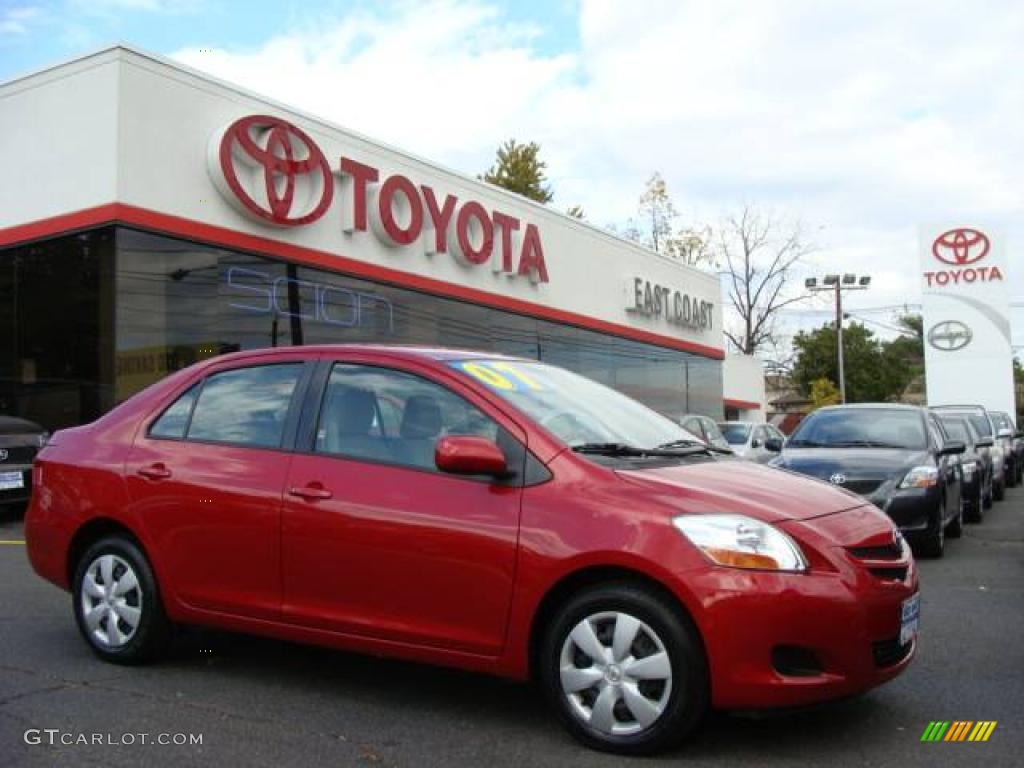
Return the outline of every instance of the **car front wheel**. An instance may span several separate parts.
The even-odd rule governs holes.
[[[652,590],[630,584],[609,584],[590,589],[576,596],[560,611],[546,633],[540,653],[540,681],[548,701],[572,735],[588,746],[621,754],[649,754],[678,744],[699,722],[709,707],[707,668],[702,645],[695,629],[678,607]]]
[[[83,636],[94,652],[104,660],[124,664],[134,664],[152,660],[164,650],[169,636],[169,624],[164,613],[153,573],[145,556],[136,544],[126,537],[110,536],[99,540],[89,547],[79,560],[75,572],[72,595],[76,622]]]

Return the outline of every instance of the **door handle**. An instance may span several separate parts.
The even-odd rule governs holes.
[[[288,490],[288,494],[294,496],[310,500],[320,500],[329,499],[333,496],[331,491],[321,486],[308,485],[303,487],[293,487]]]
[[[166,479],[171,477],[171,471],[162,463],[154,463],[154,464],[138,469],[138,474],[144,477],[154,480]]]

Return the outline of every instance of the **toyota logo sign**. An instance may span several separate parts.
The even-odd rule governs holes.
[[[209,169],[214,182],[223,195],[240,210],[265,222],[279,226],[289,227],[311,223],[321,217],[330,207],[334,194],[334,181],[328,162],[320,149],[306,133],[296,126],[282,119],[264,115],[253,115],[236,120],[221,133],[214,135],[209,152]]]
[[[932,252],[936,259],[945,263],[957,266],[961,266],[974,263],[984,258],[988,253],[991,246],[989,238],[979,230],[970,228],[956,228],[948,231],[938,236],[934,241],[932,247]]]
[[[829,482],[835,485],[841,485],[845,484],[847,479],[845,475],[841,473],[833,473],[829,478]]]
[[[5,461],[9,458],[9,454],[8,450],[0,448],[0,461]]]
[[[938,323],[931,327],[927,335],[928,342],[933,348],[943,351],[956,351],[964,348],[970,343],[973,337],[973,333],[967,325],[959,321],[950,320]]]

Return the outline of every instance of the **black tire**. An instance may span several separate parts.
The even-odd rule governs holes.
[[[992,476],[990,473],[983,498],[983,509],[987,510],[992,508],[993,504],[993,489],[994,481]]]
[[[645,755],[665,750],[679,744],[699,723],[709,709],[710,693],[706,659],[699,633],[678,606],[656,592],[639,585],[615,582],[592,587],[576,595],[558,611],[543,637],[538,657],[538,678],[545,697],[567,730],[583,744],[599,750],[626,755]],[[611,688],[620,691],[630,684],[626,665],[621,666],[623,677],[620,682],[618,664],[601,665],[578,649],[573,651],[573,665],[580,669],[590,669],[600,677],[590,688],[577,691],[573,704],[563,688],[561,671],[563,650],[576,647],[569,644],[569,637],[578,626],[587,620],[598,639],[609,639],[607,622],[612,622],[612,633],[622,613],[646,625],[627,648],[630,659],[653,657],[658,650],[645,631],[650,629],[667,654],[671,670],[669,681],[645,681],[656,686],[644,695],[664,697],[660,714],[646,727],[634,716],[621,692],[611,696],[617,702],[611,716],[616,727],[641,728],[636,733],[618,734],[602,732],[584,722],[585,698],[592,698],[590,713],[594,712],[599,689]],[[646,683],[637,681],[635,690]],[[624,727],[619,718],[627,720]]]
[[[976,494],[974,499],[970,502],[967,517],[967,522],[980,523],[983,521],[984,513],[984,485],[983,480],[979,480]]]
[[[145,555],[133,541],[124,536],[114,535],[102,538],[89,546],[76,563],[72,588],[72,603],[77,626],[90,648],[105,661],[127,665],[143,663],[157,659],[167,649],[171,628],[163,608],[154,574]],[[107,605],[100,613],[107,613],[91,628],[85,614],[87,601],[100,608]],[[113,563],[111,570],[112,582],[105,585],[103,571],[104,561]],[[128,576],[129,569],[134,577],[135,586],[118,595],[118,589],[132,581]],[[87,573],[99,588],[98,593],[109,593],[109,598],[97,595],[96,588],[86,586]],[[110,619],[119,610],[125,617],[116,619],[114,627],[110,627]],[[105,643],[96,633],[110,638],[110,644]],[[129,617],[130,608],[138,612]],[[133,628],[130,623],[130,617],[136,621]],[[120,644],[116,641],[125,638]]]
[[[943,523],[945,501],[935,512],[935,518],[932,524],[932,530],[928,531],[922,539],[919,545],[920,554],[924,557],[937,559],[943,557],[945,546],[945,530],[946,526]]]
[[[946,528],[946,536],[953,539],[960,539],[963,533],[964,509],[964,504],[962,500],[958,505],[958,509],[954,517],[948,524]]]
[[[995,501],[1003,501],[1005,498],[1005,492],[1006,488],[1005,479],[995,482],[994,480],[993,487],[993,497]]]

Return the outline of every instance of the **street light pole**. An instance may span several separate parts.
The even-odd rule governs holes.
[[[862,276],[846,273],[841,276],[837,274],[831,274],[825,275],[822,286],[818,284],[817,278],[809,278],[805,280],[805,287],[812,292],[834,291],[836,322],[838,378],[838,384],[842,403],[846,404],[846,393],[844,363],[843,327],[842,292],[846,290],[866,290],[869,286],[872,277],[866,275]]]
[[[843,345],[843,327],[842,296],[841,285],[838,279],[835,284],[835,297],[837,342],[838,372],[840,395],[842,404],[846,404],[846,394],[844,364]]]

